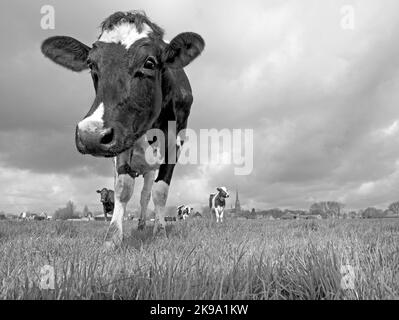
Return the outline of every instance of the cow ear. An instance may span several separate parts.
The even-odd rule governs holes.
[[[99,190],[97,190],[96,193],[101,193],[101,191]]]
[[[65,36],[55,36],[47,39],[42,43],[41,50],[44,55],[51,60],[56,63],[68,69],[73,71],[78,72],[88,69],[87,59],[90,49],[91,48],[73,38]]]
[[[195,58],[199,56],[205,47],[205,43],[202,37],[198,34],[189,32],[185,32],[178,35],[167,45],[163,52],[162,57],[162,61],[165,66],[172,68],[182,68],[186,66],[192,62]]]

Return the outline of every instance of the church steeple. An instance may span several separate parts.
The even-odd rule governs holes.
[[[236,214],[240,212],[241,210],[241,208],[239,199],[238,190],[236,190],[236,195],[235,208],[235,212]]]

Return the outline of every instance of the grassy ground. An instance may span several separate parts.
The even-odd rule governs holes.
[[[141,233],[135,230],[133,222],[125,223],[125,241],[123,247],[110,253],[103,249],[102,242],[107,226],[105,222],[29,222],[0,221],[0,299],[399,299],[399,220],[381,220],[297,221],[243,221],[231,220],[219,225],[207,220],[198,220],[169,226],[167,230],[168,238],[152,237],[151,227]],[[55,267],[55,290],[43,290],[39,289],[40,269],[46,264]],[[354,289],[345,290],[341,288],[341,265],[351,264],[355,272]]]

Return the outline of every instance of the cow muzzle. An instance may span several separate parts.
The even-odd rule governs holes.
[[[77,125],[76,130],[76,146],[79,152],[83,154],[90,154],[96,156],[115,156],[116,152],[116,129],[111,127],[108,128],[104,127],[102,122],[91,122],[83,120]]]

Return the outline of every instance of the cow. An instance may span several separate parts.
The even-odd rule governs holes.
[[[115,12],[102,22],[100,35],[95,43],[90,47],[73,38],[65,36],[55,36],[44,40],[41,47],[42,53],[55,63],[76,72],[89,70],[93,81],[95,92],[95,99],[86,116],[76,125],[75,142],[78,151],[83,154],[114,159],[115,179],[115,206],[113,216],[105,237],[105,247],[112,248],[120,245],[123,239],[122,223],[128,201],[132,198],[135,180],[139,176],[143,176],[144,182],[140,200],[141,214],[138,228],[143,229],[145,225],[145,214],[152,193],[156,216],[153,231],[154,235],[160,233],[166,237],[164,214],[170,185],[176,161],[168,161],[170,153],[177,160],[185,138],[177,139],[177,134],[186,129],[193,99],[192,91],[187,75],[183,69],[202,53],[205,43],[200,35],[190,32],[180,33],[169,42],[163,40],[164,31],[149,19],[143,11]],[[157,142],[148,138],[146,134],[151,128],[160,131],[166,136],[163,161],[148,161],[146,150]],[[168,129],[168,123],[174,121],[175,125]]]
[[[182,206],[177,207],[177,216],[178,220],[186,220],[189,216],[193,210],[193,208],[189,208],[191,207],[184,205],[180,205]]]
[[[225,201],[229,196],[229,194],[226,187],[218,187],[217,189],[218,193],[214,193],[210,194],[209,201],[209,205],[211,213],[212,214],[213,212],[216,216],[216,222],[223,222],[223,217],[225,205]]]
[[[101,189],[103,190],[97,190],[96,192],[100,194],[101,197],[100,200],[103,206],[103,209],[105,221],[108,221],[108,214],[111,215],[113,215],[114,207],[114,192],[113,190],[109,190],[106,188]]]

